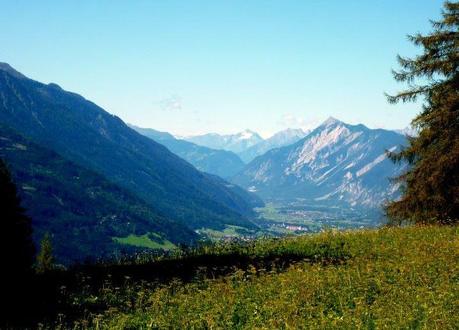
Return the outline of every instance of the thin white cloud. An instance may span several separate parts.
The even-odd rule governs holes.
[[[164,98],[158,102],[160,108],[164,111],[177,111],[182,110],[183,106],[183,102],[182,98],[178,95],[174,95],[169,96],[171,97]]]

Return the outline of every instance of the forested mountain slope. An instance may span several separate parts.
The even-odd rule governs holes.
[[[192,244],[198,236],[190,229],[179,223],[166,218],[159,213],[145,202],[128,191],[110,182],[102,176],[65,159],[55,152],[35,144],[9,128],[0,124],[0,158],[4,159],[12,173],[26,211],[33,221],[33,232],[36,243],[46,231],[51,235],[55,254],[59,262],[70,263],[88,258],[111,257],[122,251],[128,252],[128,248],[115,243],[113,237],[124,237],[132,234],[137,235],[154,234],[158,241],[167,240],[175,244]]]

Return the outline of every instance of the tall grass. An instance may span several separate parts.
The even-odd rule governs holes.
[[[315,235],[273,240],[263,240],[240,245],[230,244],[202,248],[200,252],[195,251],[194,255],[243,257],[252,260],[267,260],[280,262],[284,256],[297,257],[283,267],[266,267],[266,263],[254,262],[220,276],[214,276],[206,270],[201,277],[198,269],[193,280],[188,282],[178,279],[162,282],[128,278],[118,287],[108,280],[96,291],[84,291],[71,295],[75,306],[87,306],[89,312],[70,324],[75,328],[140,329],[254,329],[275,329],[328,328],[351,329],[358,328],[457,329],[459,324],[459,227],[407,227],[341,232],[327,232]],[[63,314],[61,321],[46,325],[50,327],[69,326]],[[100,310],[91,312],[91,304],[103,306]]]

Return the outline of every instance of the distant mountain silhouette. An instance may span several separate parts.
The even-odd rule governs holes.
[[[183,140],[178,139],[166,132],[162,132],[148,128],[142,128],[132,125],[129,126],[141,134],[148,137],[165,146],[171,151],[180,157],[184,159],[201,171],[217,175],[223,178],[228,178],[233,176],[241,170],[245,165],[239,157],[234,153],[229,151],[213,149],[205,147]]]
[[[264,140],[258,134],[254,132],[249,130],[244,131],[236,134],[225,135],[221,135],[216,133],[211,133],[202,135],[187,137],[184,139],[193,143],[210,148],[231,151],[237,154],[240,153]]]

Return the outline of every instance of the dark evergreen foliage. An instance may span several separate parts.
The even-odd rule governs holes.
[[[426,223],[430,222],[447,223],[458,223],[459,215],[459,75],[458,69],[459,58],[459,2],[445,2],[442,21],[432,22],[433,30],[429,35],[416,34],[408,37],[410,41],[423,48],[423,53],[411,59],[398,56],[401,70],[394,72],[394,77],[397,81],[407,83],[409,88],[393,96],[388,96],[389,102],[411,102],[423,97],[425,101],[421,112],[411,123],[419,132],[418,136],[409,137],[409,146],[399,153],[390,153],[391,158],[397,162],[407,161],[411,165],[408,171],[396,179],[402,183],[403,195],[401,199],[388,204],[386,208],[387,214],[393,223]]]
[[[1,278],[0,284],[1,298],[5,304],[1,312],[5,314],[0,319],[0,327],[5,323],[16,322],[21,310],[21,306],[27,305],[29,293],[28,290],[28,284],[32,274],[32,269],[34,253],[34,248],[32,237],[31,220],[24,212],[19,198],[17,194],[16,187],[11,178],[8,168],[2,159],[0,159],[0,224],[2,236],[0,240]]]
[[[2,236],[0,249],[2,266],[4,274],[13,278],[17,276],[22,276],[30,272],[33,263],[34,249],[32,238],[31,220],[25,213],[17,194],[16,187],[11,178],[8,168],[2,159],[0,159],[0,209],[1,219],[0,223]]]

